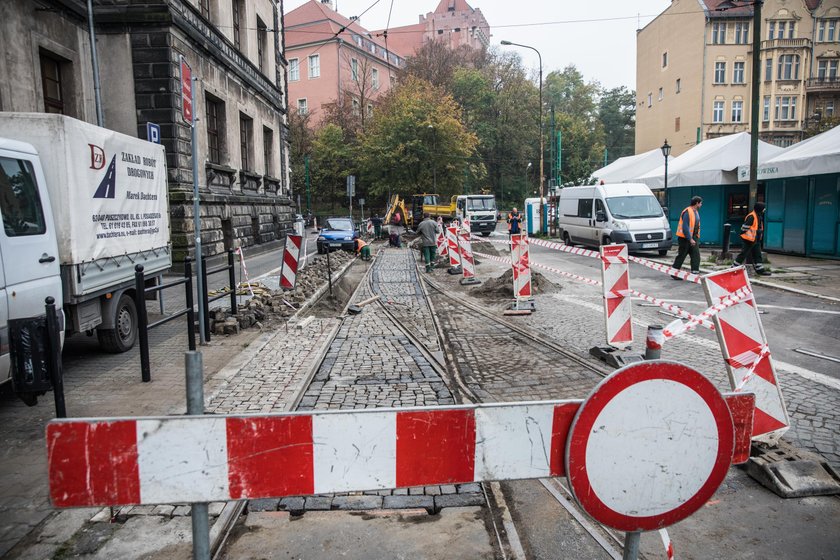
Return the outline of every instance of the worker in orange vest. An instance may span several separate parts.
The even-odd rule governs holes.
[[[693,196],[690,202],[690,206],[685,208],[681,214],[676,232],[678,239],[678,252],[672,267],[679,270],[685,261],[686,256],[690,256],[691,274],[699,274],[700,258],[699,244],[700,236],[700,215],[699,210],[702,205],[702,197],[698,196]],[[679,276],[673,275],[673,280],[683,280]]]
[[[355,239],[356,249],[356,254],[360,256],[362,260],[368,261],[371,259],[370,248],[367,243],[360,238]]]
[[[741,228],[742,232],[740,236],[744,242],[740,253],[735,259],[736,265],[743,265],[748,259],[752,259],[756,274],[763,276],[770,276],[772,273],[764,268],[761,253],[761,246],[763,238],[764,226],[764,214],[766,207],[763,202],[756,202],[751,212],[747,215]]]
[[[521,216],[516,207],[515,206],[508,215],[507,219],[508,225],[508,231],[510,235],[516,234],[520,233]]]

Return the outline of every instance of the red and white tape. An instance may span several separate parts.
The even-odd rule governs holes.
[[[728,361],[733,367],[743,368],[744,367],[749,367],[749,368],[742,380],[733,390],[735,392],[740,392],[755,374],[759,363],[770,353],[769,346],[766,344],[760,347],[760,351],[756,353],[752,351],[742,354],[737,357],[738,361],[736,363],[736,358],[730,358]],[[742,362],[748,353],[752,360],[749,362]]]
[[[250,281],[245,262],[244,253],[243,249],[239,246],[236,251],[239,256],[240,260],[240,264],[242,268],[243,275],[245,278],[247,286],[251,296],[253,297],[254,293],[250,283]]]
[[[697,326],[701,321],[709,319],[720,313],[722,311],[745,300],[752,298],[752,290],[748,287],[743,287],[735,292],[722,298],[720,302],[712,306],[703,312],[687,322],[683,323],[678,319],[666,326],[664,332],[666,341],[673,338]]]

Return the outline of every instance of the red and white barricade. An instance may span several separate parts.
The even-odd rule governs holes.
[[[773,444],[790,428],[790,421],[776,374],[773,362],[755,301],[751,295],[719,311],[714,317],[723,357],[726,363],[731,387],[736,391],[750,391],[756,394],[756,406],[753,439]],[[733,294],[752,292],[746,270],[742,267],[704,275],[703,284],[708,303],[712,306],[725,299],[733,299]]]
[[[512,267],[515,302],[514,307],[517,309],[527,308],[532,310],[534,307],[531,278],[529,246],[529,241],[527,235],[521,233],[511,235],[511,261]]]
[[[367,233],[369,236],[373,236],[375,231],[373,225],[372,220],[368,219],[367,221],[366,228]]]
[[[632,308],[629,287],[629,263],[627,246],[623,244],[601,246],[600,250],[602,267],[602,278],[607,340],[608,345],[618,348],[625,348],[631,345],[633,341],[632,322]]]
[[[444,231],[439,232],[436,237],[437,252],[440,257],[448,257],[449,253],[448,249],[448,245]]]
[[[459,233],[459,238],[458,240],[463,277],[460,282],[462,284],[476,284],[481,282],[475,276],[475,264],[471,246],[469,231],[462,229]]]
[[[461,266],[461,262],[458,235],[458,226],[451,226],[446,228],[446,238],[451,268],[456,268]]]
[[[243,275],[250,294],[253,298],[254,294],[251,284],[249,276],[247,270],[244,254],[242,247],[238,247],[235,252],[239,255],[240,261],[240,265],[242,269],[242,275]]]
[[[295,285],[302,242],[302,236],[292,235],[287,235],[286,238],[281,269],[281,273],[280,286],[285,289],[294,289]]]

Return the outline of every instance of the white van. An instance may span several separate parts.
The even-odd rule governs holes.
[[[576,243],[595,247],[613,243],[625,243],[630,251],[658,251],[660,256],[666,255],[673,242],[669,223],[663,209],[647,185],[634,183],[567,187],[559,190],[559,225],[562,238],[566,244]]]

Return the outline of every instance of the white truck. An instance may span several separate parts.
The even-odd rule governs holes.
[[[124,352],[134,345],[137,335],[137,312],[134,299],[134,264],[142,264],[148,277],[160,274],[171,266],[171,255],[165,151],[161,146],[60,115],[0,112],[0,216],[4,230],[0,234],[0,334],[3,338],[0,353],[0,384],[10,379],[8,320],[43,315],[45,298],[52,295],[63,312],[64,333],[96,331],[101,346],[109,352]]]

